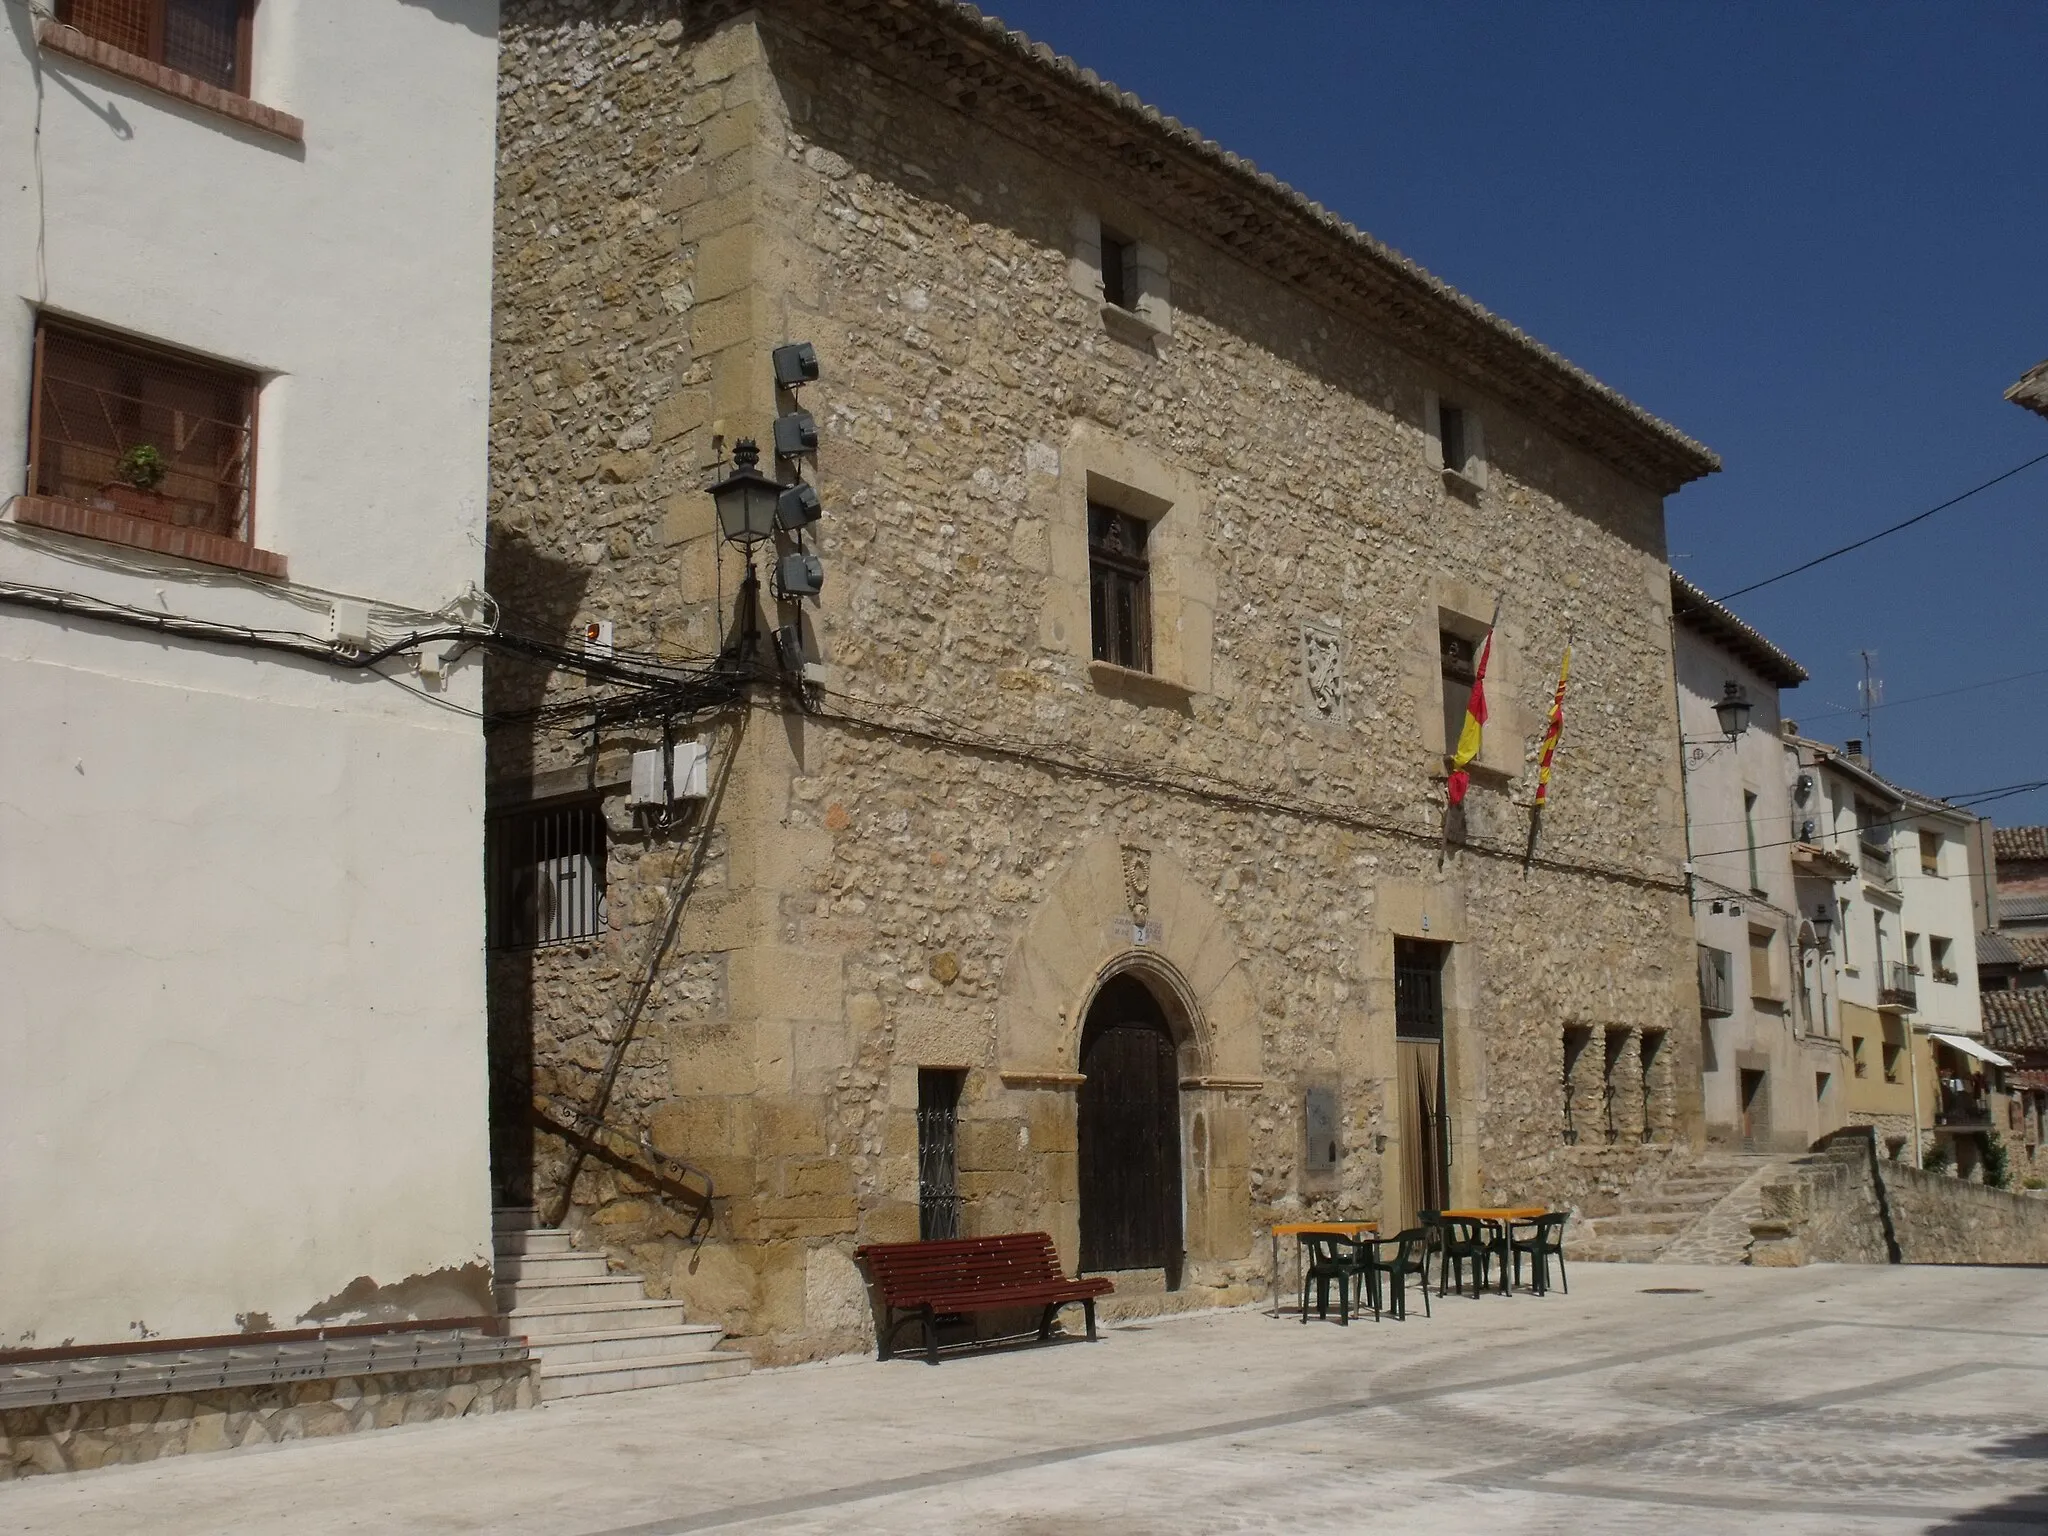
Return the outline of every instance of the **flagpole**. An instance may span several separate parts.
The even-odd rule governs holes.
[[[1499,623],[1505,597],[1504,588],[1497,596],[1491,619],[1482,646],[1482,661],[1489,661],[1491,643]],[[1439,855],[1439,868],[1447,864],[1449,844],[1449,822],[1452,811],[1458,808],[1448,800],[1449,788],[1447,781],[1447,799],[1443,814]],[[1446,761],[1454,764],[1458,743],[1447,742]],[[1484,689],[1484,675],[1482,670],[1475,680],[1475,688]],[[1451,772],[1456,773],[1458,768],[1452,767]],[[1470,706],[1468,701],[1468,718],[1470,714]]]

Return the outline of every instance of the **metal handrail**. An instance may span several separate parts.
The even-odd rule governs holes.
[[[708,1235],[714,1211],[715,1183],[708,1171],[655,1147],[646,1129],[636,1135],[559,1095],[534,1095],[533,1105],[535,1123],[586,1152],[643,1177],[652,1172],[655,1189],[675,1197],[692,1210],[692,1224],[684,1239],[699,1248]],[[651,1166],[635,1170],[627,1158],[607,1143],[613,1137],[629,1141]],[[690,1187],[688,1179],[702,1181],[702,1192]]]

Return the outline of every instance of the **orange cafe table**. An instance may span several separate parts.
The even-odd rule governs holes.
[[[1377,1221],[1345,1221],[1325,1222],[1307,1221],[1275,1224],[1271,1229],[1271,1262],[1269,1296],[1274,1317],[1279,1315],[1277,1290],[1279,1240],[1285,1236],[1292,1236],[1333,1234],[1356,1238],[1363,1234],[1378,1233]],[[1300,1279],[1300,1248],[1297,1240],[1297,1293]]]
[[[1547,1207],[1509,1207],[1445,1209],[1441,1214],[1446,1218],[1477,1221],[1488,1226],[1504,1230],[1512,1222],[1533,1220],[1547,1213]],[[1505,1248],[1503,1248],[1500,1293],[1504,1295],[1510,1294],[1510,1273]]]

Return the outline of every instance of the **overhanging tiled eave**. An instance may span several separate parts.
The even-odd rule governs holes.
[[[1503,403],[1636,482],[1665,495],[1720,468],[1717,456],[1403,256],[1267,173],[1076,64],[958,0],[838,0],[828,8],[775,0],[774,22],[810,36],[1062,164],[1078,165],[1181,226]]]

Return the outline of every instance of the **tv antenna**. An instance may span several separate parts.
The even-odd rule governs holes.
[[[1883,681],[1874,674],[1876,652],[1864,648],[1859,653],[1862,664],[1863,676],[1858,686],[1860,706],[1864,729],[1864,752],[1866,761],[1874,761],[1872,713],[1882,702]]]

